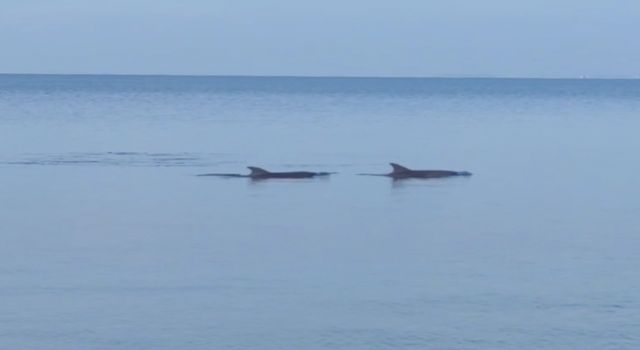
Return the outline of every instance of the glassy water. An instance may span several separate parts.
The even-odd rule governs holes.
[[[640,214],[639,152],[640,80],[398,79],[0,75],[0,346],[9,349],[630,349],[640,347]],[[248,164],[278,171],[337,171],[329,179],[258,181],[193,176],[210,172],[246,173]],[[475,174],[469,178],[395,181],[356,173],[388,173],[390,160],[413,168],[467,170]]]

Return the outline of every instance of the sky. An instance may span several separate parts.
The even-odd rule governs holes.
[[[640,0],[393,0],[111,0],[0,0],[0,73],[248,75],[307,76],[378,76],[407,77],[455,76],[530,77],[640,77]]]

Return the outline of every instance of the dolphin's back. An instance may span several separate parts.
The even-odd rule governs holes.
[[[288,178],[292,179],[301,178],[310,178],[316,176],[317,174],[313,172],[299,171],[295,171],[297,172],[271,172],[269,173],[265,176],[263,177],[270,178],[281,178],[285,179]]]
[[[395,163],[390,163],[393,169],[393,171],[387,175],[396,179],[415,178],[438,178],[456,176],[470,176],[472,173],[465,171],[460,172],[456,171],[444,170],[413,170]]]
[[[419,171],[414,171],[412,175],[415,177],[434,178],[446,177],[453,176],[458,176],[459,172],[455,171],[443,170],[421,170]]]
[[[290,179],[309,178],[320,175],[327,175],[330,173],[318,173],[305,171],[285,172],[272,172],[258,167],[254,167],[250,166],[249,168],[251,172],[248,176],[254,179]]]

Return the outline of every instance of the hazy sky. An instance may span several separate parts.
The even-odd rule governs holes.
[[[558,77],[592,76],[597,77],[640,77],[640,0],[314,0],[44,0],[0,0],[0,73],[71,73],[265,75],[364,76],[525,76]]]

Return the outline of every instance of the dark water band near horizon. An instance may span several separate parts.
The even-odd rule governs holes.
[[[140,76],[0,75],[0,347],[10,349],[499,349],[631,349],[640,345],[640,254],[640,191],[638,151],[640,147],[640,80],[289,78]],[[202,173],[245,173],[248,165],[279,171],[329,171],[338,173],[323,179],[260,181],[193,176]],[[354,174],[389,172],[389,161],[420,169],[449,169],[473,172],[473,177],[400,181]]]

